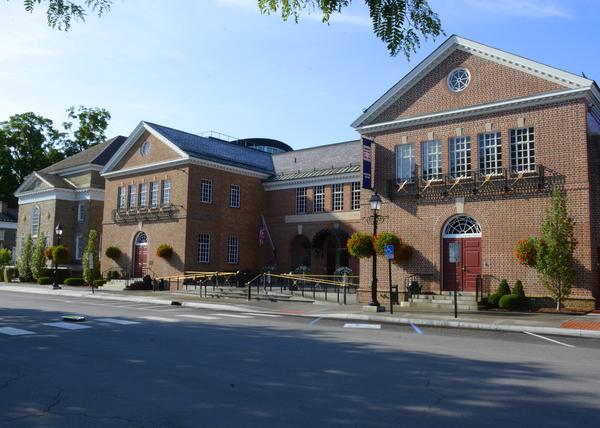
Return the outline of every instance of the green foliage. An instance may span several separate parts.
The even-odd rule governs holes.
[[[63,245],[58,245],[53,247],[52,248],[52,254],[53,262],[58,264],[61,263],[65,263],[69,261],[69,253],[67,248]]]
[[[64,284],[70,286],[81,286],[85,285],[85,280],[82,278],[67,278],[66,280],[65,278]]]
[[[525,302],[526,298],[523,285],[521,281],[517,280],[513,288],[512,293],[520,298],[522,302]]]
[[[575,275],[573,254],[577,243],[574,234],[575,221],[567,214],[566,199],[561,195],[559,190],[555,187],[552,192],[550,206],[547,208],[541,230],[541,238],[545,244],[538,247],[536,266],[540,280],[556,303],[556,309],[559,310],[561,302],[570,295],[571,289]]]
[[[63,284],[65,280],[66,279],[72,276],[72,273],[70,269],[62,267],[59,267],[56,272],[57,282],[59,284]],[[52,268],[44,268],[41,274],[42,277],[50,277],[54,279],[54,269]]]
[[[17,268],[19,273],[19,277],[26,282],[31,282],[33,279],[33,277],[31,269],[31,265],[33,253],[33,242],[32,238],[30,234],[28,234],[22,246],[21,251],[19,258],[17,262]]]
[[[521,305],[520,297],[514,294],[508,294],[501,297],[498,303],[499,307],[503,309],[513,310],[518,309]]]
[[[83,277],[88,285],[92,284],[94,280],[101,278],[100,272],[100,268],[99,257],[97,249],[98,234],[96,230],[92,229],[89,231],[87,243],[82,256],[83,268]],[[91,253],[93,260],[93,266],[91,269],[89,266],[89,257]]]
[[[396,235],[390,232],[381,232],[375,236],[373,240],[373,244],[375,251],[378,255],[385,255],[385,246],[389,244],[394,245],[394,249],[398,248],[402,240]]]
[[[427,40],[430,36],[434,38],[444,34],[439,17],[429,6],[427,0],[364,0],[369,9],[375,35],[386,43],[389,52],[393,57],[402,51],[408,60],[411,54],[415,52],[420,46],[421,39]],[[305,10],[311,11],[320,10],[322,14],[322,21],[326,23],[330,21],[332,14],[341,13],[343,9],[351,4],[353,0],[257,0],[261,13],[266,14],[281,11],[282,20],[287,20],[292,16],[297,23],[301,13]]]
[[[78,1],[68,0],[24,0],[25,10],[32,13],[37,5],[47,2],[47,7],[46,14],[48,26],[60,30],[69,31],[72,20],[79,21],[85,21],[88,11],[95,12],[100,16],[104,13],[110,10],[112,4],[112,0],[82,0]]]
[[[102,286],[107,282],[101,279],[97,279],[93,281],[93,287],[97,287],[95,288]]]
[[[106,139],[105,132],[111,118],[110,114],[106,109],[100,108],[88,108],[80,105],[76,110],[74,106],[67,109],[68,118],[77,122],[78,126],[74,131],[74,123],[69,121],[63,122],[63,128],[68,132],[72,132],[71,138],[65,139],[63,146],[65,156],[70,156],[97,144],[101,143]]]
[[[163,243],[158,246],[156,251],[156,255],[161,258],[165,259],[169,259],[172,257],[173,253],[173,248],[168,244]]]
[[[46,245],[46,238],[44,234],[40,234],[37,239],[34,247],[31,262],[31,269],[32,275],[34,279],[38,279],[43,276],[42,272],[46,267],[47,259],[45,255]]]
[[[499,284],[495,293],[488,296],[488,304],[492,307],[498,307],[501,298],[506,295],[511,294],[511,291],[506,280],[507,279],[502,279]]]
[[[373,236],[359,231],[354,233],[353,233],[347,242],[347,248],[350,255],[354,257],[361,258],[367,258],[373,256],[375,252],[373,241]]]
[[[105,251],[105,255],[109,258],[116,261],[118,259],[119,259],[122,253],[120,249],[121,248],[119,248],[115,246],[109,246]]]
[[[43,276],[45,277],[39,277],[37,280],[38,284],[43,285],[48,285],[53,284],[54,280],[54,278],[53,277],[49,277]]]
[[[7,249],[1,248],[0,249],[0,272],[3,272],[5,266],[7,266],[12,260],[12,251]]]
[[[515,256],[521,264],[526,265],[531,267],[535,267],[536,263],[538,248],[541,243],[539,239],[535,238],[529,238],[518,241],[514,252]]]
[[[16,267],[12,266],[5,266],[3,270],[3,276],[4,282],[11,283],[14,278],[18,277],[18,272]]]

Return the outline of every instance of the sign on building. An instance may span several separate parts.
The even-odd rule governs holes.
[[[368,189],[372,189],[372,158],[371,147],[374,141],[364,138],[362,140],[362,161],[363,171],[362,184],[362,188]]]

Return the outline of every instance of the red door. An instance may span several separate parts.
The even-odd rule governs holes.
[[[148,248],[147,244],[137,244],[135,246],[134,269],[134,277],[139,278],[143,277],[147,274],[148,258]]]
[[[448,291],[454,290],[454,281],[457,280],[457,287],[459,291],[475,291],[477,278],[482,273],[481,254],[481,238],[443,238],[443,290]],[[449,243],[458,243],[459,247],[459,261],[455,265],[449,262]]]

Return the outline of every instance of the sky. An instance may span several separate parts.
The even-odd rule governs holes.
[[[301,17],[300,22],[283,22],[278,15],[265,16],[260,14],[255,0],[115,0],[111,10],[100,18],[90,14],[85,23],[75,22],[67,33],[52,29],[46,24],[43,8],[32,14],[25,12],[22,0],[0,1],[0,122],[14,114],[32,111],[62,124],[69,106],[104,107],[113,115],[106,136],[129,135],[142,119],[194,133],[213,130],[238,138],[265,137],[279,139],[297,149],[355,139],[359,136],[349,124],[448,37],[455,34],[562,69],[600,80],[599,32],[600,0],[429,0],[431,7],[439,14],[446,36],[423,42],[419,51],[408,61],[402,54],[391,58],[385,46],[373,33],[365,1],[357,0],[327,25],[322,23],[317,13]]]

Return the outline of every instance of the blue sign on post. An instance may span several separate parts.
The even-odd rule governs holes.
[[[372,163],[371,146],[374,141],[364,138],[363,137],[362,144],[362,166],[363,171],[362,188],[368,189],[372,189]]]
[[[385,255],[388,260],[392,260],[394,257],[394,245],[392,244],[386,244],[384,249]]]

